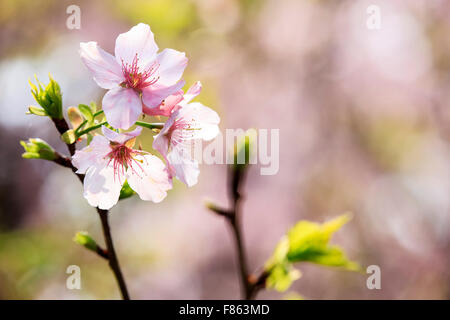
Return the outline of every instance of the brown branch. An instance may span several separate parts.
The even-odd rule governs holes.
[[[99,256],[107,260],[109,259],[108,251],[104,249],[97,245],[96,252]]]
[[[69,127],[65,119],[64,118],[60,119],[55,118],[51,118],[56,128],[61,136],[68,130],[69,130]],[[71,143],[73,144],[67,144],[67,146],[69,150],[70,155],[73,156],[75,153],[75,143]]]
[[[259,291],[265,288],[266,284],[266,281],[269,274],[265,271],[262,271],[258,277],[251,275],[249,278],[250,287],[249,300],[254,299]]]
[[[228,186],[228,192],[232,202],[232,208],[229,210],[221,208],[213,204],[207,204],[208,208],[217,214],[226,218],[233,235],[236,249],[240,280],[241,293],[242,299],[253,299],[256,286],[250,281],[251,277],[248,272],[247,256],[244,244],[243,234],[241,228],[241,218],[242,214],[240,209],[241,199],[242,199],[240,189],[245,177],[245,171],[232,166],[229,167]]]
[[[108,210],[96,209],[100,217],[102,225],[103,232],[107,248],[108,258],[110,267],[114,274],[118,283],[122,296],[123,300],[130,300],[126,284],[123,276],[121,270],[115,251],[112,238],[109,224],[108,219]]]
[[[246,299],[250,299],[250,285],[248,279],[249,274],[248,273],[247,257],[243,241],[243,238],[241,228],[241,222],[240,201],[241,197],[240,197],[239,193],[236,193],[233,199],[233,207],[231,216],[228,220],[234,237],[238,260],[240,277],[241,279],[241,285],[242,297]]]
[[[123,300],[130,300],[127,288],[115,251],[108,221],[108,215],[109,211],[96,208],[101,221],[104,236],[106,244],[107,250],[98,247],[96,251],[100,256],[108,260],[110,267],[112,270],[120,289]],[[69,158],[55,152],[56,158],[52,161],[62,166],[71,169],[74,174],[78,177],[82,184],[84,180],[84,175],[76,173],[77,169],[73,165]],[[69,129],[67,122],[63,119],[52,119],[59,133],[62,134]],[[75,144],[66,144],[72,157],[75,153]]]

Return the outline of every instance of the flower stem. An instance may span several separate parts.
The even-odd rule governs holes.
[[[141,121],[137,121],[135,124],[139,126],[144,127],[150,129],[162,129],[164,125],[163,123],[149,123]]]
[[[90,127],[76,134],[77,138],[78,138],[84,135],[85,134],[89,133],[91,131],[101,128],[102,126],[107,124],[106,120],[105,122],[100,123]]]

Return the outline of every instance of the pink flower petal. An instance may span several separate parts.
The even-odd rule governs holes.
[[[154,40],[154,36],[149,26],[140,22],[139,24],[131,28],[128,32],[120,34],[116,39],[115,52],[116,58],[120,65],[122,65],[122,61],[131,65],[137,53],[138,60],[138,66],[144,68],[147,64],[155,59],[158,47]]]
[[[174,84],[181,79],[183,72],[187,65],[188,60],[184,52],[180,52],[173,49],[165,49],[157,55],[157,60],[160,65],[158,70],[160,79],[159,77],[158,83],[166,86],[170,86]]]
[[[142,104],[139,96],[134,90],[122,87],[118,87],[108,91],[105,95],[102,102],[102,106],[107,120],[110,125],[116,128],[127,129],[131,127],[137,120],[142,112]]]
[[[202,82],[198,81],[188,89],[188,91],[184,94],[182,103],[179,104],[183,106],[185,105],[190,102],[190,101],[201,93],[202,87],[201,83]]]
[[[159,158],[153,155],[146,155],[142,156],[137,156],[137,160],[142,160],[141,166],[133,165],[133,169],[129,169],[127,172],[127,180],[130,186],[139,196],[143,200],[156,202],[160,202],[167,196],[167,190],[172,189],[172,184],[170,180],[164,164]]]
[[[120,172],[114,176],[114,168],[108,164],[107,159],[101,163],[91,167],[88,169],[84,179],[84,196],[91,206],[97,207],[104,210],[108,210],[114,206],[118,201],[120,194],[121,187],[125,180],[125,176],[119,176]]]
[[[97,165],[111,150],[108,139],[102,136],[98,135],[93,137],[93,139],[89,145],[80,150],[77,150],[72,158],[72,164],[78,169],[76,173],[85,174],[89,167]]]
[[[178,104],[183,100],[183,91],[181,90],[171,95],[165,99],[164,100],[160,105],[154,108],[151,108],[147,107],[144,103],[143,108],[143,113],[144,113],[151,116],[164,116],[169,117],[173,111],[174,112],[177,108]]]
[[[191,124],[190,128],[195,130],[190,130],[191,134],[190,139],[202,139],[208,141],[214,139],[218,135],[219,131],[218,125],[220,122],[220,118],[216,112],[200,103],[195,102],[186,105],[173,114],[174,117],[180,118],[184,119]]]
[[[144,104],[149,108],[154,108],[159,106],[163,100],[167,98],[171,95],[177,92],[184,86],[185,82],[184,80],[180,80],[179,82],[171,86],[163,86],[159,84],[159,81],[154,85],[146,87],[142,91],[142,100]]]
[[[164,156],[166,156],[168,151],[170,140],[169,136],[167,134],[175,120],[175,118],[174,117],[170,117],[166,122],[163,127],[163,128],[154,138],[153,145],[152,145],[155,150],[156,150]]]
[[[119,85],[124,79],[121,68],[114,57],[100,48],[96,42],[88,42],[86,43],[80,43],[80,55],[83,62],[93,75],[94,79],[99,86],[105,89],[110,89]]]
[[[175,147],[177,148],[172,149],[167,156],[167,159],[175,173],[175,176],[189,187],[197,184],[198,180],[199,170],[197,161],[192,159],[190,155],[189,156],[189,151],[179,147]]]

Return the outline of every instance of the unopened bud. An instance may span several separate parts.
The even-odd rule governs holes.
[[[69,120],[73,129],[75,129],[79,127],[84,120],[83,121],[83,117],[80,111],[75,107],[69,107],[67,111]]]
[[[240,170],[245,169],[248,165],[252,163],[252,160],[255,155],[255,147],[256,147],[255,143],[257,135],[255,129],[248,129],[244,134],[238,137],[233,151],[234,153],[234,161],[233,165],[236,170]]]
[[[87,232],[83,231],[78,231],[73,239],[75,242],[85,247],[90,250],[95,251],[97,251],[97,245],[94,239],[91,238]]]
[[[37,138],[32,138],[27,141],[20,141],[20,143],[26,151],[22,155],[23,158],[30,159],[43,159],[52,161],[57,157],[54,150],[48,143],[41,139]]]

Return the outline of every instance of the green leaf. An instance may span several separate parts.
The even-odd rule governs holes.
[[[91,111],[94,115],[98,109],[98,107],[96,103],[92,101],[90,104]]]
[[[337,246],[329,246],[329,242],[332,235],[346,223],[350,220],[350,215],[344,215],[323,224],[319,224],[307,221],[301,221],[294,226],[288,233],[289,251],[286,258],[291,262],[307,261],[322,265],[341,267],[351,270],[359,270],[359,265],[348,260],[341,248]]]
[[[92,123],[94,118],[93,112],[92,112],[90,107],[84,104],[80,104],[79,103],[78,108],[83,115],[86,120],[90,123]]]
[[[87,145],[89,145],[92,141],[94,136],[92,134],[88,133],[87,136]]]
[[[40,116],[48,116],[47,112],[44,109],[33,106],[29,106],[27,114],[32,114]]]
[[[90,250],[95,251],[97,250],[97,245],[94,239],[91,238],[88,233],[84,231],[80,231],[79,233],[78,231],[73,239],[75,242],[85,247]]]
[[[344,215],[323,224],[314,223],[309,221],[300,221],[292,228],[288,232],[280,241],[277,245],[272,256],[266,263],[264,268],[268,275],[266,282],[266,287],[281,291],[286,291],[294,281],[299,278],[300,274],[297,270],[293,268],[293,263],[300,262],[310,262],[326,266],[342,267],[347,270],[354,271],[360,271],[361,267],[356,263],[349,260],[341,248],[337,246],[330,246],[329,242],[332,235],[351,219],[349,215]]]
[[[127,181],[125,181],[124,186],[123,184],[122,188],[120,192],[120,195],[119,200],[125,199],[130,197],[134,195],[135,194],[134,190],[130,187]]]
[[[286,291],[290,287],[293,282],[301,277],[301,272],[293,267],[290,263],[284,263],[282,264],[278,264],[273,267],[270,271],[270,273],[266,281],[266,287],[269,288],[274,289],[280,292]]]
[[[75,142],[77,139],[77,135],[76,135],[74,130],[72,129],[70,129],[65,132],[65,133],[61,135],[61,139],[67,144],[71,144]]]

